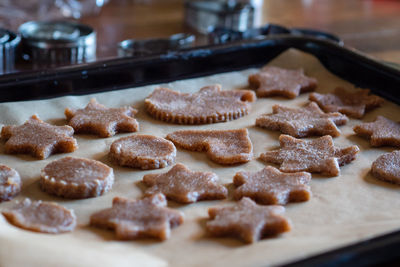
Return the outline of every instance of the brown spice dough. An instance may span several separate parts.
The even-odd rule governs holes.
[[[394,152],[384,154],[377,158],[373,163],[371,168],[371,172],[373,176],[381,180],[392,183],[400,185],[400,151],[392,151]]]
[[[273,167],[269,166],[257,172],[240,172],[236,173],[233,179],[233,183],[237,187],[234,192],[235,199],[240,199],[244,197],[248,197],[261,204],[272,205],[270,204],[280,205],[284,205],[290,202],[298,202],[310,200],[311,192],[310,184],[311,178],[311,174],[306,172],[284,173]]]
[[[382,116],[377,116],[374,122],[363,123],[354,127],[354,132],[359,136],[365,138],[370,139],[371,146],[375,147],[386,146],[391,146],[400,147],[400,122],[395,122],[386,118]]]
[[[332,113],[324,113],[315,102],[310,102],[306,107],[294,109],[279,105],[273,105],[273,114],[261,114],[256,120],[256,126],[257,126],[271,130],[281,131],[281,132],[298,138],[316,135],[331,135],[332,137],[336,137],[340,135],[340,132],[336,125],[343,125],[348,122],[348,118],[344,115],[338,112]]]
[[[148,195],[152,195],[158,193],[162,193],[169,199],[182,203],[192,203],[201,200],[223,199],[227,197],[228,192],[225,187],[217,183],[218,177],[215,173],[209,172],[192,171],[182,164],[178,163],[166,173],[156,174],[148,174],[143,177],[143,181],[147,186],[151,186],[144,192]]]
[[[44,159],[48,157],[53,153],[66,153],[75,151],[78,147],[76,139],[72,137],[74,133],[73,127],[67,126],[55,126],[44,122],[34,115],[22,125],[18,126],[11,125],[3,127],[1,131],[1,139],[6,140],[5,147],[5,153],[10,154],[26,154],[30,153],[31,155],[40,159]]]
[[[96,134],[101,137],[109,137],[114,135],[118,132],[136,132],[139,128],[139,124],[133,117],[137,112],[137,110],[131,107],[113,108],[108,108],[98,102],[93,98],[84,109],[75,110],[67,108],[65,112],[69,125],[75,129],[75,133],[85,133]]]
[[[253,150],[251,141],[247,129],[243,128],[244,129],[230,130],[184,130],[178,131],[168,134],[166,138],[172,141],[176,145],[181,148],[193,151],[206,151],[208,157],[214,162],[227,165],[232,164],[244,163],[250,161],[253,155]]]
[[[134,135],[125,137],[118,139],[111,144],[109,156],[121,166],[125,166],[143,169],[152,169],[163,168],[173,163],[176,157],[176,149],[173,143],[163,138],[150,135]]]
[[[205,124],[229,121],[237,119],[248,114],[250,107],[250,102],[254,102],[256,98],[253,92],[248,90],[230,90],[222,91],[219,84],[202,87],[198,93],[182,93],[171,90],[167,88],[156,88],[145,100],[145,104],[148,112],[156,119],[168,122],[182,124]]]
[[[77,199],[95,197],[99,196],[109,191],[113,185],[114,179],[113,169],[98,161],[89,159],[66,157],[54,161],[48,164],[41,172],[40,185],[42,190],[50,194],[66,198]]]
[[[32,201],[30,199],[26,199],[22,202],[17,203],[15,207],[4,211],[2,213],[11,224],[24,229],[36,232],[56,234],[73,231],[76,225],[76,218],[73,211],[67,209],[62,206],[52,202]]]
[[[129,240],[147,237],[157,238],[164,241],[170,237],[171,228],[176,227],[183,223],[183,214],[180,212],[166,207],[167,203],[165,196],[161,194],[157,194],[138,200],[132,200],[120,197],[115,197],[113,200],[112,207],[98,212],[94,214],[90,217],[90,225],[97,227],[115,230],[117,239],[124,240]]]
[[[296,97],[301,93],[305,92],[314,91],[317,86],[317,81],[315,78],[311,78],[304,75],[303,69],[294,70],[290,70],[271,66],[267,66],[262,68],[260,72],[249,76],[248,80],[250,87],[255,90],[258,97],[280,96],[292,99]]]
[[[18,194],[20,193],[22,184],[21,179],[19,173],[15,170],[4,165],[0,165],[0,202],[9,200],[13,198]]]
[[[366,89],[362,89],[355,91],[351,91],[341,87],[336,87],[333,93],[326,94],[312,93],[310,94],[309,99],[316,102],[325,112],[340,112],[354,118],[362,118],[366,112],[378,107],[382,105],[384,101],[383,99],[375,95],[370,95],[370,90]]]
[[[280,149],[266,152],[260,155],[260,159],[266,162],[280,164],[280,170],[284,172],[295,172],[304,171],[316,173],[320,173],[331,176],[337,176],[341,173],[339,167],[349,163],[354,160],[360,149],[356,146],[352,146],[344,148],[343,149],[335,147],[331,136],[327,135],[310,141],[305,141],[286,135],[280,135],[279,139],[281,147]]]
[[[249,198],[245,197],[233,206],[227,207],[215,207],[208,210],[209,215],[211,220],[206,223],[207,231],[213,236],[219,237],[222,236],[232,236],[237,237],[248,243],[253,243],[267,236],[275,236],[284,232],[290,231],[291,227],[290,221],[283,216],[285,209],[283,206],[266,206],[258,205]]]

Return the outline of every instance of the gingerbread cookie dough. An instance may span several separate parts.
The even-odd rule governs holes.
[[[400,185],[400,151],[392,151],[394,152],[384,154],[377,158],[373,163],[371,168],[371,172],[373,176],[381,180],[392,183]]]
[[[131,136],[121,138],[113,142],[110,148],[109,156],[121,166],[126,166],[134,168],[147,169],[152,169],[163,168],[173,163],[176,157],[176,149],[173,143],[163,138],[150,135],[133,135]]]
[[[349,163],[355,159],[359,149],[357,146],[351,146],[344,148],[339,148],[335,147],[331,136],[327,135],[310,141],[305,141],[286,135],[280,135],[279,139],[281,148],[277,150],[266,152],[260,155],[260,159],[266,162],[278,164],[280,165],[280,170],[284,172],[295,172],[304,171],[324,174],[330,176],[337,176],[341,173],[339,167]]]
[[[167,204],[165,196],[161,194],[157,194],[138,200],[132,200],[120,197],[116,197],[113,199],[112,208],[106,209],[93,214],[90,218],[90,225],[97,227],[111,229],[115,230],[117,239],[124,240],[129,240],[148,237],[157,238],[164,241],[170,237],[171,228],[176,227],[183,223],[183,214],[180,212],[166,207]]]
[[[268,236],[275,236],[284,232],[290,231],[291,227],[290,221],[284,217],[285,208],[282,206],[266,206],[258,205],[249,198],[245,197],[233,206],[227,207],[215,207],[208,210],[209,215],[211,220],[207,222],[206,227],[209,233],[213,236],[219,237],[222,236],[232,236],[237,237],[248,243],[252,243]]]
[[[279,105],[272,106],[273,114],[261,114],[256,120],[256,126],[257,126],[271,130],[280,131],[284,133],[298,138],[316,135],[330,135],[335,138],[341,134],[337,126],[346,124],[348,122],[348,118],[344,115],[338,112],[332,113],[324,113],[315,102],[310,102],[306,107],[294,109]]]
[[[383,99],[375,95],[370,95],[370,90],[366,89],[361,89],[354,91],[347,90],[341,87],[337,87],[339,88],[335,88],[334,92],[328,94],[310,93],[309,100],[317,102],[320,107],[326,112],[339,112],[347,115],[354,118],[362,118],[366,112],[378,107],[382,105],[384,101]]]
[[[307,77],[304,73],[303,69],[294,70],[290,70],[271,66],[267,66],[262,68],[260,72],[249,76],[248,80],[250,87],[256,90],[257,97],[283,96],[287,98],[292,99],[296,97],[301,93],[305,92],[314,91],[317,86],[317,80],[314,78]]]
[[[163,193],[168,198],[177,202],[184,203],[192,203],[201,200],[206,200],[223,199],[227,197],[228,192],[225,187],[217,183],[219,177],[214,173],[208,172],[192,171],[182,164],[177,164],[166,173],[156,174],[148,174],[143,177],[143,182],[151,187],[144,192],[148,195],[159,193]]]
[[[66,157],[54,161],[47,165],[41,172],[40,185],[42,190],[50,194],[66,198],[77,199],[95,197],[99,196],[109,191],[113,185],[114,179],[113,169],[98,161],[89,159]]]
[[[284,173],[273,167],[269,166],[257,172],[239,172],[235,174],[233,181],[234,185],[237,187],[234,192],[235,199],[240,199],[244,197],[248,197],[261,204],[272,205],[270,204],[284,205],[290,202],[298,202],[310,200],[311,192],[310,184],[311,178],[311,174],[306,172]]]
[[[69,125],[74,128],[76,133],[84,133],[95,134],[101,137],[109,137],[114,135],[119,132],[136,132],[139,128],[139,124],[133,117],[137,112],[137,110],[131,107],[115,108],[108,108],[96,101],[96,99],[91,99],[87,106],[83,109],[74,110],[69,108],[65,109],[65,113]]]
[[[32,201],[26,198],[23,202],[19,202],[15,207],[4,211],[2,213],[11,224],[24,229],[36,232],[56,234],[73,231],[76,225],[76,218],[73,211],[67,209],[62,206],[52,202]]]
[[[223,122],[237,119],[248,114],[250,107],[250,102],[254,102],[256,98],[253,92],[248,90],[232,90],[222,91],[220,85],[212,85],[201,88],[198,93],[181,93],[165,88],[156,88],[145,100],[145,104],[148,112],[156,119],[168,122],[182,124],[203,124]]]
[[[0,202],[9,200],[16,196],[21,190],[22,182],[21,184],[21,179],[19,173],[15,170],[4,165],[0,165]]]
[[[370,144],[374,147],[387,146],[391,146],[400,147],[400,122],[395,122],[386,118],[382,116],[378,116],[374,122],[365,123],[355,126],[353,130],[359,136],[365,138],[370,139]]]
[[[176,145],[181,148],[193,151],[205,151],[208,157],[214,162],[227,165],[232,164],[244,163],[251,160],[253,153],[252,145],[247,128],[235,130],[183,130],[174,132],[167,135],[167,139],[171,140]]]
[[[30,153],[31,155],[40,159],[44,159],[48,157],[53,153],[66,153],[75,151],[78,147],[76,139],[72,137],[74,133],[73,127],[67,126],[55,126],[44,122],[34,115],[22,125],[18,126],[11,125],[9,126],[4,126],[1,131],[1,139],[6,140],[5,147],[5,153],[10,154],[26,154]]]

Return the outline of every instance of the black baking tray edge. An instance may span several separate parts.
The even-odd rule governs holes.
[[[51,70],[10,74],[0,76],[0,102],[16,101],[48,98],[66,95],[79,95],[134,87],[208,75],[261,66],[265,64],[288,48],[296,48],[316,56],[328,70],[342,78],[360,87],[369,88],[376,94],[400,104],[400,70],[367,57],[356,51],[345,48],[338,44],[327,40],[304,36],[282,35],[273,35],[261,40],[243,41],[222,45],[193,48],[161,55],[136,58],[121,58],[82,65],[59,68]],[[400,230],[394,232],[294,262],[285,266],[369,266],[393,262],[400,263]]]

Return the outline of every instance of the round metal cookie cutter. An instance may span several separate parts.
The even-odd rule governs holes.
[[[160,54],[165,53],[169,51],[174,51],[190,47],[194,44],[195,36],[191,34],[182,33],[178,33],[170,36],[169,38],[159,38],[153,39],[139,40],[131,39],[122,41],[118,45],[118,55],[121,57],[139,56],[143,56],[155,54]]]
[[[216,28],[222,27],[239,31],[243,31],[254,26],[254,8],[250,3],[240,2],[233,0],[222,1],[202,0],[187,0],[185,3],[185,23],[190,27],[201,33],[206,34]]]
[[[16,34],[12,32],[5,29],[0,28],[0,74],[2,73],[6,73],[10,72],[14,70],[16,55],[16,49],[20,42],[20,37]]]
[[[24,59],[31,61],[34,67],[45,67],[83,63],[84,62],[93,61],[96,57],[96,33],[90,26],[68,21],[33,21],[22,24],[19,28],[19,31],[22,37],[22,46]]]

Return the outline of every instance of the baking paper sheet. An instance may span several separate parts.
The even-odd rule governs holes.
[[[145,187],[140,182],[144,174],[168,171],[170,167],[158,170],[142,171],[118,166],[109,160],[107,155],[111,143],[118,138],[132,134],[121,134],[105,139],[90,135],[76,135],[80,148],[73,153],[52,155],[47,160],[38,160],[28,155],[4,155],[4,143],[0,143],[0,163],[16,169],[22,177],[23,185],[21,194],[12,201],[0,203],[1,210],[26,197],[36,200],[54,201],[74,210],[77,216],[78,226],[74,232],[58,235],[52,235],[29,232],[12,226],[0,215],[0,266],[256,266],[275,265],[303,258],[400,228],[400,207],[399,187],[375,180],[369,173],[371,164],[378,156],[394,149],[390,148],[371,148],[368,141],[355,136],[352,129],[360,120],[351,119],[347,125],[340,127],[342,135],[334,140],[336,146],[358,145],[361,150],[354,162],[341,168],[341,176],[329,178],[314,174],[311,184],[313,196],[309,202],[287,204],[287,215],[293,223],[293,230],[276,238],[271,238],[249,245],[232,238],[209,238],[206,234],[207,208],[218,205],[232,205],[232,199],[220,201],[207,201],[186,205],[169,202],[170,207],[181,210],[185,216],[185,223],[172,231],[171,239],[163,242],[153,240],[117,241],[113,232],[88,226],[89,218],[92,213],[111,206],[112,199],[116,196],[140,198]],[[64,113],[65,108],[83,108],[93,96],[101,103],[109,107],[131,105],[139,110],[136,117],[140,124],[140,134],[150,134],[162,137],[173,131],[184,129],[234,129],[247,127],[254,146],[254,159],[248,163],[236,166],[224,166],[213,163],[202,153],[178,149],[176,162],[183,163],[193,170],[212,171],[218,175],[222,184],[226,184],[232,194],[232,179],[235,173],[242,170],[258,171],[267,165],[257,159],[261,152],[279,147],[278,137],[280,133],[254,127],[255,119],[259,114],[271,112],[271,106],[277,103],[292,107],[301,107],[308,102],[308,93],[292,100],[277,97],[257,99],[249,115],[234,121],[209,125],[191,126],[169,124],[155,120],[145,112],[143,101],[158,85],[185,92],[194,92],[207,85],[218,83],[226,90],[246,88],[248,75],[257,71],[257,68],[240,71],[164,84],[83,96],[70,96],[47,100],[0,104],[0,125],[22,124],[33,114],[38,114],[41,119],[52,124],[62,125],[66,123]],[[115,184],[110,192],[100,197],[82,200],[68,200],[51,196],[41,191],[38,183],[41,169],[50,162],[65,156],[84,157],[99,160],[114,168]],[[330,92],[337,86],[351,87],[352,85],[330,73],[313,56],[294,50],[288,50],[268,64],[290,68],[303,67],[308,75],[316,77],[319,83],[317,92]],[[400,107],[386,100],[384,106],[367,114],[362,121],[371,121],[379,114],[396,121]]]

